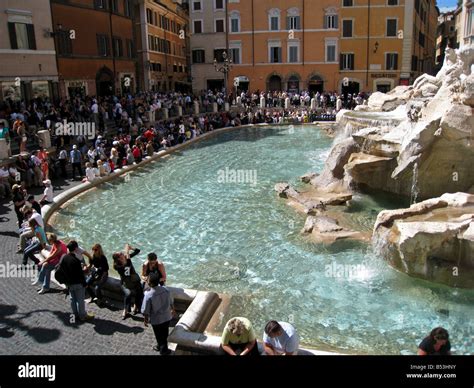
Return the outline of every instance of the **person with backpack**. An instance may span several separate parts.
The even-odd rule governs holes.
[[[81,261],[73,254],[73,252],[76,246],[69,243],[67,247],[68,248],[68,252],[61,260],[56,269],[55,278],[58,282],[66,285],[67,286],[70,298],[72,313],[82,322],[93,319],[95,316],[85,311],[85,291],[86,281]]]

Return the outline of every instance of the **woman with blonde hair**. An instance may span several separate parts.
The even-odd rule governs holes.
[[[259,353],[256,336],[251,323],[247,318],[239,317],[234,317],[228,321],[223,332],[221,340],[221,346],[225,353],[232,356],[259,355]]]

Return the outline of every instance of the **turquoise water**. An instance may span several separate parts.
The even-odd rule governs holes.
[[[306,126],[293,129],[262,127],[236,130],[202,142],[131,174],[129,182],[109,183],[87,193],[58,214],[56,226],[63,236],[76,238],[88,249],[96,242],[101,242],[109,258],[127,242],[142,249],[143,253],[135,259],[137,269],[147,252],[155,251],[166,264],[169,285],[227,293],[233,296],[229,308],[217,329],[221,329],[229,317],[236,315],[247,316],[253,323],[260,335],[267,320],[274,319],[292,322],[299,332],[303,343],[310,346],[347,352],[378,354],[413,354],[420,340],[434,327],[441,325],[450,330],[454,351],[474,354],[473,334],[474,292],[435,285],[398,273],[372,254],[367,245],[348,241],[327,246],[311,243],[300,232],[305,219],[278,198],[273,188],[276,182],[285,181],[298,185],[298,177],[307,171],[321,171],[332,141],[318,127]],[[346,214],[355,226],[370,230],[380,209],[396,206],[395,202],[358,195]],[[248,178],[245,183],[232,182],[231,170],[249,170],[240,178]]]

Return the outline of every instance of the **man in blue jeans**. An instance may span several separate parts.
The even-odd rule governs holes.
[[[63,257],[60,264],[60,267],[66,278],[66,284],[68,288],[71,302],[72,311],[81,322],[95,318],[92,314],[87,313],[85,309],[85,291],[86,281],[81,263],[71,251],[72,246],[68,245],[68,254]]]

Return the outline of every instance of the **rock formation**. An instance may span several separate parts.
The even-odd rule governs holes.
[[[374,229],[373,238],[374,246],[378,253],[387,259],[393,267],[410,275],[433,281],[439,282],[452,286],[474,288],[474,195],[463,193],[445,194],[438,198],[431,199],[412,205],[409,209],[387,210],[379,213]]]
[[[348,189],[351,184],[357,187],[385,191],[408,197],[412,195],[415,187],[419,199],[435,197],[447,192],[474,192],[474,117],[473,113],[474,101],[474,74],[472,70],[474,59],[473,46],[456,51],[447,48],[445,63],[436,77],[424,74],[416,80],[412,86],[400,86],[385,94],[376,92],[370,97],[367,106],[358,111],[342,112],[337,116],[340,127],[340,133],[334,145],[325,167],[320,176],[312,179],[312,183],[318,187],[342,189],[336,183],[343,184],[342,188]]]

